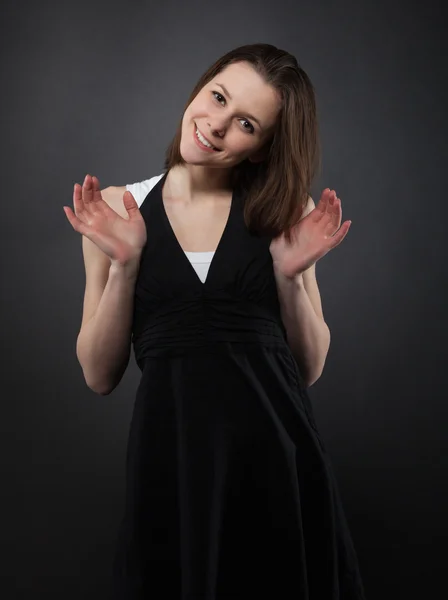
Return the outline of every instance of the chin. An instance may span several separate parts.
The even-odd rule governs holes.
[[[194,143],[186,143],[181,141],[179,150],[182,157],[184,161],[188,164],[194,165],[215,166],[210,164],[214,162],[214,159],[213,155],[204,154],[199,150],[197,148]]]
[[[189,147],[184,148],[181,143],[180,149],[180,153],[185,163],[193,165],[207,165],[211,162],[206,157],[201,159],[195,151],[195,149],[187,148]]]

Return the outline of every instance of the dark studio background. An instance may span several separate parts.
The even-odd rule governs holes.
[[[358,554],[369,600],[432,598],[446,595],[447,490],[446,293],[446,165],[447,105],[446,22],[441,1],[413,2],[256,0],[213,2],[123,2],[5,2],[1,6],[2,136],[1,300],[2,304],[0,595],[6,600],[27,599],[106,600],[113,550],[123,506],[126,440],[140,373],[133,359],[118,389],[104,398],[87,389],[75,352],[85,283],[80,234],[73,231],[61,207],[72,204],[72,186],[88,173],[98,176],[102,188],[140,181],[162,172],[164,151],[173,135],[184,104],[196,80],[214,60],[236,45],[264,41],[293,52],[316,86],[324,167],[313,189],[316,203],[325,187],[335,188],[342,200],[343,218],[354,222],[343,244],[318,262],[317,275],[332,342],[324,373],[310,391],[318,424],[331,457]]]

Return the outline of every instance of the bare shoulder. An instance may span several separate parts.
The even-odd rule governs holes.
[[[307,204],[303,210],[300,220],[301,220],[309,214],[316,206],[311,196],[308,196]]]

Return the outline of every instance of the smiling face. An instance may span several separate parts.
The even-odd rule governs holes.
[[[182,121],[182,134],[180,146],[180,152],[186,163],[211,167],[231,167],[248,158],[255,160],[262,158],[263,149],[273,136],[281,104],[278,92],[258,75],[248,62],[231,63],[206,85],[202,89],[187,108]]]

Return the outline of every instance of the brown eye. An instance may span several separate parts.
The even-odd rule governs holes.
[[[224,97],[219,93],[214,91],[212,93],[218,102],[221,103],[221,98],[224,102],[225,101]]]
[[[246,127],[242,127],[247,131],[251,133],[254,133],[255,130],[251,123],[246,119],[241,119],[241,121],[243,121],[249,125],[250,129],[247,129]]]

